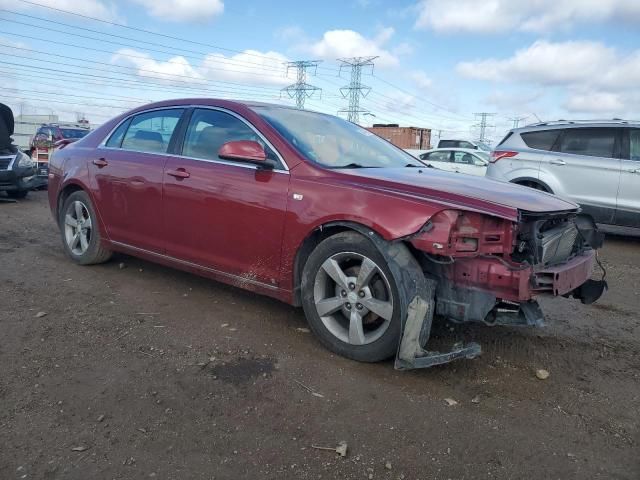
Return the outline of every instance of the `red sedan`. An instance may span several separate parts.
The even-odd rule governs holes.
[[[333,116],[275,105],[207,99],[185,99],[150,104],[119,116],[54,155],[50,165],[49,196],[51,209],[61,231],[64,248],[71,260],[84,265],[107,261],[114,250],[189,271],[303,307],[312,330],[326,347],[352,359],[375,362],[392,356],[406,339],[404,359],[428,355],[421,347],[425,344],[434,313],[458,322],[477,321],[493,324],[540,324],[543,318],[534,298],[539,294],[573,296],[588,304],[600,297],[605,283],[588,280],[602,239],[591,219],[580,214],[578,205],[552,195],[511,184],[430,169],[396,147],[356,125]],[[473,357],[479,350],[462,348],[431,361],[432,365],[460,356]]]

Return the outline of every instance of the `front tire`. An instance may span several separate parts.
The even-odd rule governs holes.
[[[350,231],[334,235],[321,242],[311,254],[304,266],[301,285],[302,303],[310,328],[325,347],[338,354],[351,359],[364,362],[375,362],[384,360],[396,354],[401,331],[401,303],[396,281],[384,257],[372,242],[358,233]]]
[[[83,191],[75,191],[64,202],[61,210],[59,222],[65,252],[75,262],[82,265],[88,265],[106,262],[110,259],[112,252],[101,245],[101,239],[95,210],[87,194]]]

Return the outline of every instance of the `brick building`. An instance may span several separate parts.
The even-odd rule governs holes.
[[[430,148],[431,138],[431,129],[412,127],[401,127],[397,124],[375,124],[371,127],[366,127],[367,130],[389,141],[400,148],[405,149],[414,149],[425,150]]]

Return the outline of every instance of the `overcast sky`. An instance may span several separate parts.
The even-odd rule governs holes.
[[[308,76],[308,82],[322,88],[322,95],[307,100],[306,108],[335,113],[347,105],[338,88],[348,83],[348,70],[341,70],[337,57],[376,56],[374,70],[364,69],[362,81],[373,89],[360,105],[376,115],[364,117],[363,123],[392,122],[444,130],[443,137],[475,137],[474,112],[494,112],[492,136],[496,140],[510,128],[512,118],[523,118],[521,125],[541,119],[578,118],[638,118],[640,73],[640,0],[536,0],[524,1],[492,0],[327,0],[316,2],[299,1],[219,0],[0,0],[0,76],[3,87],[0,100],[25,113],[59,113],[63,119],[73,119],[80,112],[95,124],[142,103],[158,99],[201,96],[292,102],[280,90],[295,80],[293,71],[286,72],[285,62],[295,60],[322,60],[315,76]]]

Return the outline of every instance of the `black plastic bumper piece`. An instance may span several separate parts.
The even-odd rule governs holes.
[[[572,296],[577,299],[580,299],[583,304],[591,304],[598,300],[608,288],[608,283],[604,280],[594,280],[590,279],[576,289],[571,292]]]

